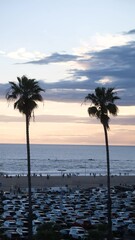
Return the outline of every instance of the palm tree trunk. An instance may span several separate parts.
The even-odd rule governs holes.
[[[26,135],[27,151],[27,162],[28,178],[28,190],[29,206],[29,213],[28,217],[29,229],[29,238],[27,239],[32,240],[32,208],[31,193],[31,173],[30,158],[30,148],[29,133],[29,118],[26,114]]]
[[[108,138],[107,129],[105,125],[103,125],[104,129],[105,137],[106,148],[106,152],[107,168],[107,183],[108,199],[107,207],[108,209],[108,240],[112,240],[112,226],[111,211],[111,199],[110,184],[110,164],[109,153],[109,149]]]

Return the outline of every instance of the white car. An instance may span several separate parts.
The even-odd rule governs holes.
[[[2,214],[2,219],[12,218],[12,217],[9,212],[10,211],[4,211]]]
[[[27,218],[18,218],[17,217],[16,222],[17,227],[22,226],[28,226],[28,222]]]
[[[75,239],[85,239],[88,235],[88,233],[84,228],[80,227],[71,227],[69,232],[69,236],[70,236]]]
[[[135,233],[135,224],[129,224],[128,227],[128,231],[132,233]]]
[[[38,220],[36,219],[32,221],[33,226],[40,226],[42,223]]]
[[[15,220],[6,220],[3,224],[4,227],[8,229],[16,229],[16,224]]]
[[[23,237],[27,237],[28,235],[28,228],[26,227],[18,227],[16,230],[16,231],[19,235]]]

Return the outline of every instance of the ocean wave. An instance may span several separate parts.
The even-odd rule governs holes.
[[[87,174],[87,175],[95,173],[100,174],[106,174],[106,159],[105,150],[104,146],[80,146],[68,145],[70,146],[64,145],[33,145],[31,144],[32,149],[31,158],[31,167],[32,173],[41,173],[43,174],[50,173],[58,175],[60,173],[59,169],[63,169],[67,172],[73,172],[81,174]],[[27,160],[26,156],[25,145],[14,144],[2,145],[0,143],[0,153],[1,151],[0,157],[1,171],[12,174],[20,173],[23,174],[27,174]],[[130,147],[130,152],[128,147],[124,146],[122,147],[114,146],[110,148],[110,156],[111,174],[119,174],[119,172],[123,173],[135,174],[134,147]]]

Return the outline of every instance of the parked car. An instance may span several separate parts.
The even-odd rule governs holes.
[[[85,219],[77,219],[75,223],[77,225],[83,227],[83,228],[88,230],[89,229],[91,228],[91,222],[89,220]]]
[[[27,237],[28,235],[28,228],[26,227],[18,227],[16,230],[17,233],[22,237]]]
[[[4,235],[10,239],[19,239],[19,235],[20,236],[16,231],[12,230],[8,230],[6,231],[5,231]]]
[[[129,224],[128,227],[128,231],[131,233],[135,233],[135,224]]]
[[[82,239],[80,240],[86,239],[86,238],[88,235],[88,233],[84,228],[80,227],[71,227],[69,232],[69,236],[75,239]]]
[[[8,229],[16,229],[16,224],[15,220],[6,220],[3,224],[4,227]]]
[[[65,229],[61,229],[60,232],[60,234],[64,237],[68,237],[69,235],[70,229],[66,228]]]
[[[28,226],[28,222],[27,218],[17,218],[16,221],[16,225],[19,226]]]

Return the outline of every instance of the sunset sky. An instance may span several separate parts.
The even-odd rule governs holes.
[[[90,104],[83,104],[85,96],[99,86],[108,87],[114,87],[121,99],[116,102],[119,108],[119,112],[117,117],[111,119],[110,123],[109,140],[110,144],[121,145],[135,145],[135,20],[135,0],[73,0],[25,0],[21,1],[15,0],[5,0],[0,2],[1,15],[0,27],[1,31],[0,46],[0,67],[1,65],[0,77],[0,143],[25,143],[25,118],[18,111],[13,109],[13,103],[7,103],[5,99],[5,95],[9,87],[8,82],[17,80],[17,77],[21,77],[25,75],[29,78],[34,78],[39,81],[41,86],[46,90],[44,96],[44,103],[40,103],[38,108],[35,112],[36,120],[31,122],[30,129],[31,143],[64,144],[104,144],[103,126],[95,119],[88,116],[87,109]]]

